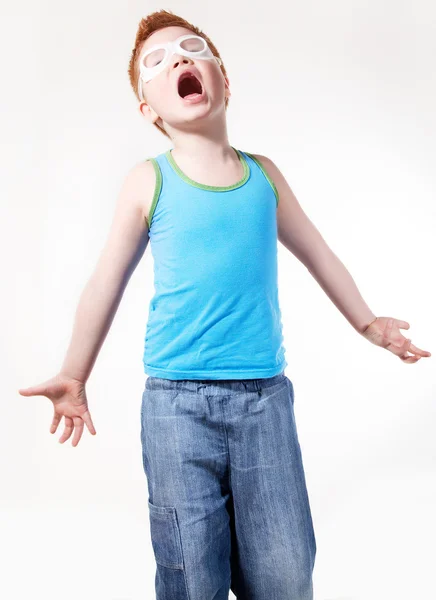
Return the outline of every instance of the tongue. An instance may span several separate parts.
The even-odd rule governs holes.
[[[196,93],[193,93],[189,94],[185,96],[184,95],[184,99],[194,98],[195,97],[200,95],[202,94]]]

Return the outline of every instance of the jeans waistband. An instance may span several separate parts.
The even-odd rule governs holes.
[[[209,395],[222,394],[226,391],[233,392],[254,392],[277,384],[286,378],[284,371],[274,376],[268,378],[248,379],[227,379],[213,380],[209,379],[205,380],[200,379],[192,380],[193,379],[174,380],[150,376],[146,379],[146,390],[175,390],[179,391],[183,390],[188,391],[204,393]]]

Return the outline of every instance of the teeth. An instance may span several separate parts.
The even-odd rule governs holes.
[[[193,78],[197,80],[199,79],[192,73],[188,72],[188,73],[182,75],[180,79],[179,78],[179,83],[180,83],[185,79],[189,78]]]
[[[186,71],[182,73],[179,78],[179,82],[183,80],[186,76],[187,77],[191,75],[191,72],[187,71]]]

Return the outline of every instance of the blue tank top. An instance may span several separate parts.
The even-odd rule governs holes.
[[[150,301],[143,356],[144,371],[147,375],[169,379],[233,379],[266,378],[280,373],[286,366],[281,317],[278,299],[276,208],[278,204],[278,191],[257,157],[232,147],[238,156],[243,170],[242,178],[232,186],[209,186],[193,181],[183,173],[174,160],[171,150],[149,159],[154,165],[156,176],[155,191],[149,215],[149,235],[154,266],[154,295]]]

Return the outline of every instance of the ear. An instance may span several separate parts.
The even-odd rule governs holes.
[[[140,102],[140,103],[138,108],[142,115],[148,122],[152,124],[156,122],[160,117],[159,116],[154,110],[151,106],[144,101]]]
[[[226,93],[225,96],[230,98],[231,94],[229,81],[227,76],[225,76],[225,89]]]

